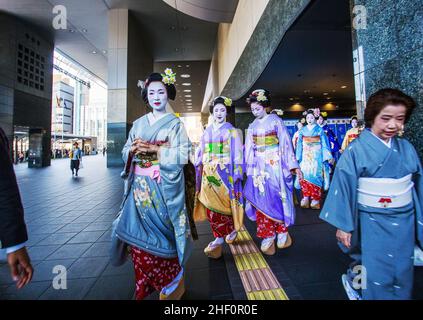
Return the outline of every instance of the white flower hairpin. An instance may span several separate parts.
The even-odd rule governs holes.
[[[146,88],[145,87],[145,81],[139,80],[138,79],[137,87],[141,88],[142,89]]]
[[[176,81],[176,73],[173,73],[172,69],[168,68],[166,70],[165,68],[164,74],[160,74],[162,75],[163,81],[166,85],[173,85]]]
[[[253,93],[253,96],[254,94],[257,98],[257,101],[262,102],[267,101],[268,99],[265,94],[265,90],[261,89],[257,90],[256,89]]]

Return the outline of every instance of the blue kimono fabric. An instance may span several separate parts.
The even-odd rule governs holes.
[[[423,170],[418,156],[414,148],[406,139],[392,138],[390,149],[367,129],[357,139],[353,141],[342,155],[335,170],[333,180],[320,216],[324,220],[341,230],[352,234],[351,248],[347,248],[340,244],[343,251],[357,258],[357,254],[363,268],[360,273],[362,278],[361,289],[363,299],[367,300],[380,299],[411,299],[413,283],[413,270],[414,250],[415,242],[422,248],[423,240],[423,222],[421,205],[423,200]],[[414,184],[412,202],[401,207],[374,207],[359,204],[357,191],[359,178],[381,178],[400,179],[412,173],[412,180]]]

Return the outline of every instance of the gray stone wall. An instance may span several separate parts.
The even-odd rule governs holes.
[[[353,50],[361,47],[363,51],[362,71],[364,80],[366,99],[373,93],[382,88],[390,87],[399,89],[414,98],[418,106],[406,128],[406,136],[413,144],[422,158],[423,156],[423,76],[423,8],[422,0],[350,0],[351,8],[355,5],[364,5],[367,11],[367,29],[353,29]],[[355,77],[360,75],[356,70]]]

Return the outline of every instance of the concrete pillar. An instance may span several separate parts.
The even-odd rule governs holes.
[[[366,100],[377,90],[388,87],[399,89],[414,98],[418,106],[406,128],[406,136],[416,148],[420,156],[423,157],[423,142],[421,138],[423,134],[423,89],[423,58],[423,37],[421,1],[417,0],[400,1],[396,0],[378,1],[365,1],[363,6],[363,1],[357,0],[350,0],[353,25],[352,31],[353,39],[354,72],[356,87],[357,113],[363,115]]]
[[[108,103],[107,126],[108,130],[107,157],[107,167],[116,167],[123,166],[121,155],[121,151],[126,141],[130,129],[134,120],[147,113],[147,109],[141,99],[140,90],[137,86],[138,80],[144,80],[153,71],[153,61],[152,56],[149,50],[149,44],[143,38],[143,33],[138,23],[127,9],[114,9],[109,11],[108,83]]]
[[[39,33],[30,25],[8,14],[1,12],[0,17],[0,60],[0,125],[6,133],[12,146],[15,126],[43,131],[43,138],[37,141],[43,144],[35,149],[41,150],[40,161],[41,166],[50,166],[50,142],[51,120],[52,79],[53,67],[53,54],[54,46],[51,39],[44,39],[45,34]]]

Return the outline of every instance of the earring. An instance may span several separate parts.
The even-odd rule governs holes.
[[[402,125],[400,131],[398,132],[398,136],[401,137],[404,135],[404,125]]]

